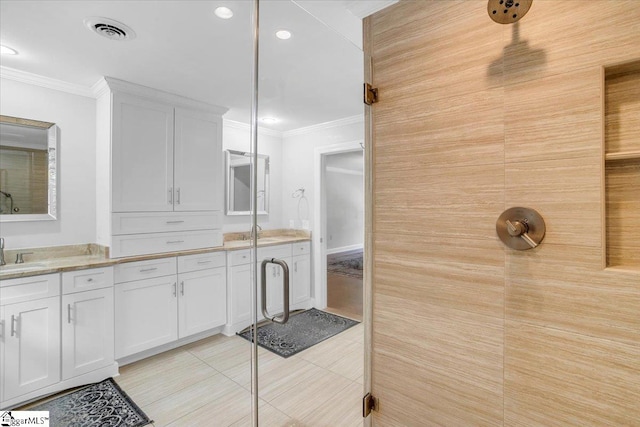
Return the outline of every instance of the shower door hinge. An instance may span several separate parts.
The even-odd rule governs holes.
[[[377,102],[378,102],[378,90],[377,88],[373,88],[370,83],[364,83],[364,103],[367,105],[371,105]]]
[[[363,398],[362,403],[363,401],[363,417],[365,418],[370,414],[372,410],[377,410],[377,399],[369,393],[367,393]]]

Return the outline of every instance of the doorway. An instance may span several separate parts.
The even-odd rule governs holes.
[[[364,232],[364,190],[363,149],[329,153],[323,156],[323,174],[321,183],[323,197],[321,211],[324,216],[322,223],[326,225],[323,234],[326,244],[326,253],[323,257],[326,261],[327,311],[362,321],[363,297],[363,254]]]

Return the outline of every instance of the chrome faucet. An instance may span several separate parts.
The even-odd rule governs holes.
[[[4,250],[5,242],[4,238],[0,238],[0,266],[2,265],[6,265],[5,257],[4,254]]]
[[[256,225],[258,232],[256,233],[256,229],[252,226],[250,234],[250,239],[253,239],[254,234],[255,232],[256,234],[256,236],[259,240],[260,236],[260,231],[262,231],[262,227],[260,225]]]
[[[15,262],[16,264],[20,264],[24,263],[23,256],[23,255],[32,254],[34,253],[32,252],[19,252],[21,253],[17,253]]]

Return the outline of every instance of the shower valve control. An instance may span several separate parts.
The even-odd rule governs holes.
[[[514,207],[507,210],[501,214],[496,223],[496,232],[503,243],[513,249],[520,250],[525,250],[537,247],[543,239],[545,234],[545,223],[539,213],[532,209],[521,207]]]

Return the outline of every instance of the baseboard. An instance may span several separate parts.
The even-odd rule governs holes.
[[[118,368],[118,364],[114,362],[108,366],[65,380],[59,382],[50,386],[1,402],[0,407],[1,410],[6,410],[18,407],[35,401],[62,391],[73,388],[98,382],[111,377],[115,377],[119,375]]]
[[[147,350],[117,359],[120,366],[124,366],[138,361],[179,347],[206,338],[219,334],[223,331],[223,327],[222,326],[212,329],[177,340],[170,343]]]
[[[327,249],[326,254],[329,255],[333,254],[338,253],[356,250],[363,250],[363,244],[355,244],[357,245],[352,245],[340,247],[339,248]]]

